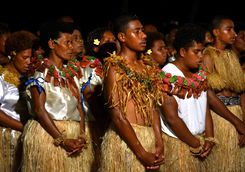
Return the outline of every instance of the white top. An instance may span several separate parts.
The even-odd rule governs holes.
[[[3,73],[0,77],[0,109],[10,117],[19,121],[20,121],[20,116],[15,110],[16,105],[19,99],[19,92],[18,88],[14,85],[9,83],[4,80],[4,75]]]
[[[54,85],[52,79],[53,81],[53,75],[51,78],[51,82],[47,82],[43,80],[45,79],[47,72],[47,68],[44,73],[36,71],[33,77],[36,79],[36,81],[34,81],[30,84],[28,85],[26,89],[27,94],[31,99],[31,96],[29,88],[34,85],[36,85],[37,87],[37,79],[40,86],[46,94],[46,98],[45,107],[51,118],[55,120],[69,120],[80,121],[80,114],[77,108],[77,103],[78,103],[77,99],[73,96],[71,91],[67,87],[55,86]],[[74,82],[78,81],[78,80],[75,76],[74,78]],[[34,115],[32,111],[30,109],[30,113]]]
[[[192,134],[195,135],[203,133],[205,129],[206,105],[207,107],[207,93],[203,91],[200,96],[196,99],[192,96],[189,98],[185,97],[185,99],[177,98],[179,97],[175,96],[174,97],[178,105],[178,115],[183,121]],[[173,64],[172,63],[168,63],[167,65],[162,68],[162,70],[173,75],[175,75],[185,77],[183,73]],[[163,132],[171,136],[176,138],[176,136],[174,133],[170,128],[164,118],[165,117],[161,115],[161,127]]]

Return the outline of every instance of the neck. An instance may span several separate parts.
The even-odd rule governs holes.
[[[224,50],[226,48],[227,44],[224,43],[218,40],[217,40],[214,45],[214,47],[220,50]]]
[[[193,73],[192,74],[191,70],[178,60],[174,61],[173,64],[175,64],[178,68],[178,69],[182,71],[185,77],[191,77]]]
[[[51,55],[50,57],[49,55],[49,60],[58,68],[62,68],[63,66],[63,61],[65,61],[57,56],[53,55]]]
[[[21,74],[16,68],[13,63],[14,62],[10,62],[10,63],[6,65],[6,66],[10,72],[15,73],[19,75]]]

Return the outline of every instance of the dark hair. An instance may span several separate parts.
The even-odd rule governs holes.
[[[27,49],[32,49],[33,47],[33,46],[38,39],[34,34],[28,31],[23,30],[21,31],[17,31],[11,34],[6,41],[5,46],[7,56],[8,54],[9,56],[12,51],[15,51],[16,53]]]
[[[74,24],[69,22],[47,22],[42,25],[40,29],[40,44],[42,48],[45,52],[46,55],[49,54],[50,49],[48,45],[48,42],[50,39],[53,40],[60,38],[61,35],[59,34],[64,33],[68,33],[72,34],[74,30]]]
[[[204,29],[200,26],[196,24],[190,23],[188,23],[179,28],[179,29],[176,34],[175,41],[174,39],[174,44],[173,44],[178,54],[180,48],[184,48],[187,49],[192,46],[194,42],[199,43],[204,43],[205,37],[205,29]]]
[[[148,32],[147,35],[147,41],[146,50],[150,49],[151,48],[152,48],[154,42],[160,40],[164,40],[164,35],[160,32]]]
[[[118,19],[117,17],[113,24],[113,27],[114,35],[118,36],[116,35],[120,32],[124,32],[125,33],[128,27],[128,23],[135,20],[139,20],[139,18],[135,15],[121,15],[123,16],[119,16]]]
[[[6,33],[10,33],[10,31],[9,27],[7,23],[0,23],[0,36]]]
[[[112,32],[112,30],[111,30],[107,27],[100,27],[98,28],[97,28],[93,30],[89,33],[87,37],[86,48],[87,54],[92,56],[96,56],[96,54],[93,49],[93,48],[97,46],[97,45],[94,44],[94,39],[96,39],[101,40],[105,32]]]
[[[211,24],[211,32],[214,28],[215,29],[219,28],[221,23],[222,23],[223,20],[228,20],[226,19],[231,20],[232,20],[230,17],[226,16],[218,15],[220,16],[215,16],[212,21]]]

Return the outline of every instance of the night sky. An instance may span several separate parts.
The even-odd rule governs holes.
[[[125,13],[136,14],[141,19],[142,23],[153,23],[161,29],[164,25],[172,20],[176,20],[181,23],[190,22],[208,23],[214,15],[226,15],[241,23],[245,23],[245,10],[241,4],[241,0],[233,0],[228,3],[221,0],[145,0],[67,0],[64,2],[53,0],[33,0],[32,3],[22,0],[18,1],[8,0],[3,0],[1,3],[0,18],[0,22],[8,22],[12,30],[23,29],[28,29],[32,31],[36,30],[42,22],[58,18],[59,16],[68,15],[72,16],[77,23],[79,23],[85,35],[91,30],[97,27],[105,25],[119,15]]]

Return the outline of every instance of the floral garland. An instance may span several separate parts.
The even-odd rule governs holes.
[[[167,84],[169,86],[167,87],[162,86],[162,91],[168,92],[171,94],[177,95],[181,98],[185,98],[186,92],[187,94],[187,98],[191,97],[192,94],[195,97],[193,98],[197,98],[200,96],[201,92],[207,90],[207,74],[206,69],[202,66],[200,66],[198,72],[193,74],[192,77],[188,78],[170,74],[163,71],[160,72],[160,79],[161,79],[163,84]]]
[[[93,56],[83,56],[82,59],[81,64],[80,64],[82,68],[90,67],[91,68],[95,68],[95,73],[102,78],[103,76],[102,64],[99,59]]]
[[[4,80],[9,83],[14,85],[18,88],[21,82],[20,81],[20,75],[16,73],[10,72],[6,69],[8,68],[5,68],[0,65],[0,74],[4,74]]]

